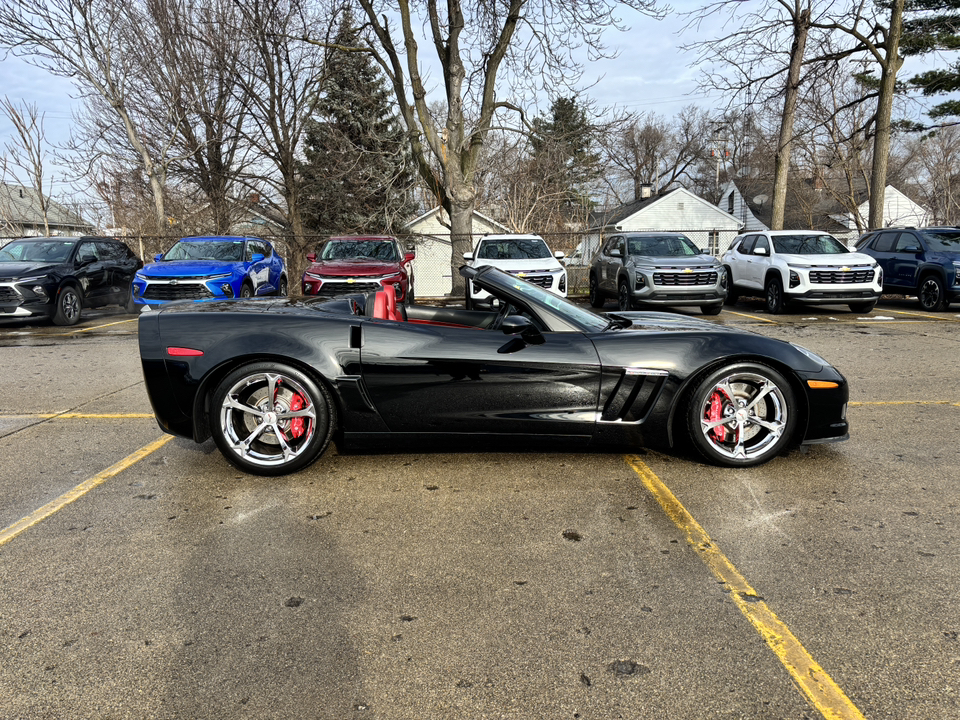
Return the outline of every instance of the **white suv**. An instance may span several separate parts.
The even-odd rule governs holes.
[[[490,265],[563,297],[567,296],[567,273],[560,261],[565,255],[561,252],[552,253],[541,236],[530,234],[484,235],[479,241],[473,253],[464,253],[463,257],[471,267]],[[489,300],[489,294],[472,283],[466,282],[465,309],[473,309],[477,303],[483,303]]]
[[[874,258],[862,253],[853,252],[831,235],[822,232],[782,230],[745,233],[736,237],[730,248],[721,258],[728,277],[727,305],[735,303],[739,295],[765,296],[767,311],[773,314],[782,313],[787,303],[794,302],[809,304],[847,304],[853,312],[866,313],[874,308],[882,292],[882,271]]]

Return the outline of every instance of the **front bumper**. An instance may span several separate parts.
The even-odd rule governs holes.
[[[397,301],[406,301],[407,283],[398,276],[378,277],[374,278],[360,277],[345,277],[341,278],[329,276],[319,277],[307,274],[302,278],[302,291],[304,295],[326,297],[333,297],[349,294],[366,293],[379,291],[387,285],[394,285]]]
[[[132,287],[135,304],[143,306],[159,306],[169,302],[185,300],[196,301],[214,301],[235,298],[243,281],[232,277],[204,278],[137,278],[133,281]]]
[[[505,271],[512,275],[523,279],[561,297],[567,297],[567,275],[565,271]],[[482,302],[490,298],[490,294],[471,281],[468,285],[468,291],[472,300]]]
[[[635,269],[631,291],[632,298],[635,303],[662,306],[693,306],[719,304],[723,302],[727,294],[724,278],[724,271],[720,267],[689,272],[661,268],[651,269]]]
[[[56,287],[50,288],[41,284],[46,294],[42,295],[36,294],[27,286],[14,282],[2,282],[0,286],[0,318],[7,318],[16,317],[20,318],[41,316],[42,317],[52,317],[56,310],[56,304],[52,301],[56,293]]]

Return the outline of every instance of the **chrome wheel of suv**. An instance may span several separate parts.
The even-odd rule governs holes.
[[[923,308],[928,311],[942,311],[947,307],[945,291],[942,282],[937,275],[929,275],[922,279],[918,289],[917,294],[920,303]]]

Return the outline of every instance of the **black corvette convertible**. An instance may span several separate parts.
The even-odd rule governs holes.
[[[765,462],[795,444],[846,440],[848,387],[843,376],[823,359],[802,347],[681,315],[624,311],[600,316],[521,279],[490,267],[463,268],[460,274],[493,297],[489,310],[397,304],[389,291],[325,299],[269,298],[197,304],[181,302],[140,317],[139,341],[146,386],[160,426],[164,431],[200,442],[212,436],[227,459],[242,470],[267,476],[297,472],[318,458],[335,435],[345,445],[395,441],[427,448],[467,439],[495,448],[505,441],[559,440],[564,446],[669,447],[687,439],[707,461],[740,468]]]

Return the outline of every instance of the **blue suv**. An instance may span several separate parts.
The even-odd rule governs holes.
[[[910,228],[887,228],[869,232],[861,236],[856,243],[857,251],[874,257],[883,270],[883,293],[915,295],[924,309],[928,311],[944,311],[949,303],[960,301],[960,227],[938,227]]]
[[[133,294],[135,303],[143,309],[177,300],[219,300],[237,297],[245,298],[260,295],[287,296],[288,286],[284,260],[268,241],[259,238],[231,236],[182,237],[168,252],[155,256],[155,262],[146,265],[134,275]]]

